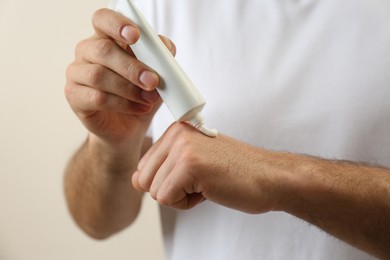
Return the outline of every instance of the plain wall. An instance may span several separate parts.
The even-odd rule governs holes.
[[[0,0],[0,260],[38,260],[133,259],[142,260],[163,259],[163,251],[157,205],[147,195],[140,215],[133,226],[105,241],[96,241],[88,237],[76,227],[66,208],[63,192],[63,169],[68,159],[86,137],[86,131],[69,108],[63,93],[66,66],[73,60],[74,47],[77,42],[91,35],[92,29],[90,19],[94,10],[106,6],[107,2],[102,0],[72,1],[39,0],[31,1]]]

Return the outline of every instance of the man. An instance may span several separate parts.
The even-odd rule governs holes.
[[[152,69],[137,61],[127,45],[136,42],[140,32],[136,25],[124,17],[106,9],[98,10],[93,17],[94,35],[76,46],[76,59],[67,70],[66,96],[73,110],[89,131],[88,139],[71,160],[66,170],[65,189],[70,211],[81,228],[95,238],[105,238],[131,224],[138,213],[143,192],[147,192],[162,205],[161,216],[168,259],[353,259],[390,258],[390,170],[375,165],[390,167],[390,90],[387,69],[390,64],[390,29],[390,3],[384,0],[304,1],[225,1],[189,0],[156,2],[144,1],[140,4],[158,31],[170,36],[178,47],[178,59],[207,100],[205,115],[208,124],[221,132],[216,138],[208,138],[185,123],[173,123],[161,101],[156,91],[159,79]],[[161,37],[173,54],[177,49],[169,39]],[[145,132],[149,130],[156,139],[154,144]]]

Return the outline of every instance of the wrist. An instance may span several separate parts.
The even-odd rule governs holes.
[[[111,176],[120,176],[127,175],[133,172],[136,168],[141,155],[141,151],[143,139],[143,136],[130,141],[116,142],[109,142],[91,133],[89,133],[86,145],[87,151],[90,158],[93,158],[93,164],[95,164],[90,167],[99,167],[100,171],[108,174]]]
[[[315,171],[316,165],[311,157],[283,152],[263,151],[261,163],[262,171],[268,175],[271,184],[270,189],[274,198],[274,205],[272,210],[277,211],[283,211],[291,214],[292,205],[296,204],[301,199],[299,198],[309,190],[307,189],[315,189],[320,188],[320,185],[316,185],[312,180],[312,175]]]

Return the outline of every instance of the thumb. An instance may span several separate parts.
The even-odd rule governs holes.
[[[176,47],[175,45],[169,38],[159,35],[160,38],[168,49],[169,49],[173,56],[175,56],[176,52]]]

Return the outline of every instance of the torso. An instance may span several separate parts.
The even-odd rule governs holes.
[[[254,0],[216,0],[150,1],[143,0],[138,4],[148,15],[158,32],[168,36],[176,43],[178,60],[205,98],[207,102],[204,112],[207,124],[232,137],[267,149],[288,151],[335,159],[344,159],[390,166],[390,57],[390,2],[386,0],[311,0],[302,1]],[[169,259],[371,259],[368,255],[337,240],[314,227],[287,214],[274,212],[261,215],[249,215],[206,202],[189,211],[179,211],[163,208],[162,213],[164,236]],[[174,121],[164,106],[158,113],[153,124],[155,139]]]

